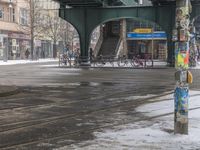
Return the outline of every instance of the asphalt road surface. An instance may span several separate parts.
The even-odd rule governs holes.
[[[57,67],[54,63],[44,63],[42,64],[30,64],[22,65],[0,66],[0,83],[6,85],[16,85],[19,89],[19,93],[4,97],[0,97],[0,149],[39,150],[54,149],[92,139],[94,139],[93,132],[111,128],[120,125],[147,119],[151,119],[135,111],[135,107],[151,101],[144,96],[151,95],[151,99],[168,93],[172,93],[175,85],[173,68],[161,69],[142,69],[92,68],[90,69],[86,68],[82,69],[62,68]],[[200,90],[199,82],[200,75],[198,70],[193,70],[195,84],[191,85],[191,89]]]

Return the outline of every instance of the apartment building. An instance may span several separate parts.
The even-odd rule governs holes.
[[[21,30],[21,26],[24,26],[28,24],[28,16],[27,1],[25,0],[0,0],[0,60],[5,59],[3,60],[12,59],[21,59],[25,58],[24,54],[27,49],[30,49],[30,36],[24,33],[22,29]]]

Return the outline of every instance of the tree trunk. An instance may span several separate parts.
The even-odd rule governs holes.
[[[53,58],[56,58],[57,56],[57,46],[55,42],[53,44]]]
[[[34,39],[32,34],[31,37],[31,54],[30,52],[31,56],[31,60],[35,59],[34,58]]]

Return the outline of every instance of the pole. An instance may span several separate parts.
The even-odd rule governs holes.
[[[153,61],[154,49],[154,37],[153,36],[154,32],[154,28],[152,26],[152,54],[151,58]]]
[[[176,83],[176,87],[174,95],[174,102],[175,106],[174,115],[174,133],[183,134],[188,134],[188,105],[189,95],[188,76],[189,56],[189,22],[189,15],[190,11],[189,6],[190,0],[176,0],[176,30],[175,28],[177,34],[174,36],[177,36],[175,43],[175,67],[177,71],[175,74]]]

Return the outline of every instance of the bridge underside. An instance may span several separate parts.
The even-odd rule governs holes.
[[[171,39],[172,39],[172,32],[175,22],[175,7],[174,3],[171,3],[171,5],[165,5],[145,6],[125,7],[100,7],[99,6],[103,5],[101,0],[90,0],[97,2],[94,4],[99,7],[77,7],[67,8],[66,9],[66,4],[62,3],[61,2],[59,13],[60,17],[71,23],[76,29],[78,31],[80,39],[81,56],[88,56],[88,52],[90,41],[90,37],[94,29],[99,25],[108,21],[114,20],[116,19],[131,18],[136,19],[147,20],[155,23],[159,25],[162,29],[164,31],[167,33],[168,51],[168,61],[172,60],[173,56],[173,45],[174,45]],[[194,5],[193,8],[192,15],[193,19],[198,14],[200,14],[200,6],[198,5]],[[72,0],[63,0],[63,2],[65,2],[69,4],[69,1],[74,1]],[[72,4],[71,2],[71,6],[73,6]]]

